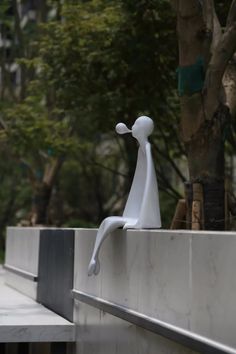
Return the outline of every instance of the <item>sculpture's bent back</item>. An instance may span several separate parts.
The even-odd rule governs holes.
[[[88,273],[89,275],[98,274],[100,268],[98,256],[100,248],[104,240],[111,232],[120,227],[124,229],[132,228],[136,229],[149,228],[160,228],[161,224],[158,189],[155,171],[151,151],[151,147],[147,137],[152,133],[154,126],[152,119],[143,115],[137,119],[132,127],[132,131],[128,129],[125,124],[121,123],[117,124],[116,129],[118,134],[132,133],[132,136],[137,139],[139,146],[136,168],[131,188],[123,214],[123,216],[119,217],[112,216],[104,219],[99,228],[98,231],[92,256],[89,266]]]

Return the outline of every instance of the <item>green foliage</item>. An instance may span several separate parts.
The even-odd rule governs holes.
[[[43,27],[43,35],[41,40],[39,53],[42,62],[40,74],[44,91],[50,85],[54,92],[53,100],[57,106],[67,110],[72,115],[77,115],[78,129],[89,128],[89,123],[93,125],[93,130],[100,129],[107,130],[112,128],[115,121],[126,115],[129,121],[133,121],[138,113],[142,112],[153,115],[167,113],[169,109],[167,99],[168,95],[173,91],[173,84],[175,76],[171,67],[175,68],[175,44],[173,19],[170,15],[170,8],[167,1],[141,1],[134,4],[121,1],[95,1],[79,2],[75,5],[68,1],[62,9],[63,22],[54,21]],[[168,19],[159,15],[164,12],[169,14]]]
[[[0,17],[1,25],[5,26],[4,27],[4,30],[9,29],[13,27],[13,20],[11,10],[11,5],[8,0],[1,0],[0,7]]]
[[[40,151],[47,153],[49,148],[53,151],[54,155],[64,154],[75,149],[79,144],[67,135],[71,127],[69,121],[65,119],[60,120],[52,119],[45,108],[38,99],[38,96],[30,96],[22,103],[17,104],[12,108],[7,109],[5,113],[6,121],[8,126],[7,133],[9,140],[8,140],[12,150],[20,156],[29,157],[36,154]],[[55,109],[50,113],[55,114],[60,114],[60,111]]]
[[[177,44],[174,14],[170,6],[169,0],[67,0],[63,2],[47,0],[47,8],[55,10],[56,16],[46,15],[44,23],[30,21],[18,34],[15,19],[9,0],[1,0],[0,7],[1,29],[2,35],[11,38],[18,38],[12,44],[12,49],[9,54],[4,48],[0,49],[0,64],[2,69],[8,64],[15,61],[20,65],[23,81],[18,93],[12,84],[10,75],[3,75],[4,90],[0,104],[0,146],[2,150],[2,156],[6,157],[1,164],[0,216],[4,214],[14,193],[16,197],[9,215],[9,219],[0,221],[2,228],[8,223],[15,223],[29,214],[34,186],[29,184],[29,177],[32,173],[38,182],[42,181],[47,167],[58,157],[63,158],[64,163],[59,177],[55,185],[54,192],[61,201],[51,205],[56,214],[58,204],[62,205],[62,214],[60,222],[68,226],[81,226],[98,224],[102,218],[111,213],[119,213],[125,201],[136,158],[136,144],[128,138],[115,140],[114,126],[118,121],[123,121],[130,126],[139,114],[150,115],[154,120],[156,127],[152,140],[160,193],[163,223],[167,228],[173,215],[176,200],[180,197],[179,184],[185,180],[177,161],[185,153],[177,135],[179,109],[176,91]],[[225,24],[230,1],[215,1],[221,23]]]
[[[124,119],[129,123],[133,122],[138,114],[143,113],[151,115],[160,124],[164,127],[176,108],[171,105],[170,98],[173,94],[173,88],[176,82],[174,71],[176,59],[175,29],[173,19],[168,1],[139,1],[135,3],[131,1],[106,1],[95,0],[86,2],[80,1],[76,2],[67,1],[62,9],[62,15],[63,21],[51,21],[41,26],[39,38],[34,45],[38,54],[31,59],[24,59],[20,61],[29,69],[34,67],[36,72],[33,82],[28,86],[28,94],[25,100],[8,111],[9,125],[9,133],[12,137],[11,142],[17,150],[37,149],[44,150],[50,145],[57,153],[66,152],[71,147],[76,146],[75,141],[71,137],[71,131],[79,135],[80,139],[89,138],[98,131],[110,131],[118,120]]]
[[[0,160],[0,186],[1,184],[0,193],[0,252],[4,247],[5,227],[9,225],[16,225],[22,218],[26,217],[29,210],[29,206],[31,202],[32,191],[31,187],[28,182],[25,173],[25,169],[23,165],[18,162],[10,155],[8,150],[1,146],[0,152],[2,157],[5,157]]]
[[[117,121],[125,121],[130,126],[140,113],[152,116],[157,126],[153,141],[157,147],[155,155],[158,161],[157,167],[158,177],[166,174],[166,165],[171,168],[171,160],[184,154],[176,133],[178,123],[176,118],[178,109],[175,93],[176,79],[175,73],[176,61],[176,48],[175,23],[169,1],[165,0],[139,0],[135,2],[130,0],[110,0],[70,1],[66,0],[57,17],[39,25],[35,23],[31,29],[24,29],[24,55],[16,55],[18,62],[26,72],[26,91],[22,98],[8,102],[1,111],[7,129],[0,138],[8,146],[14,158],[26,160],[25,171],[28,171],[27,163],[34,170],[34,174],[41,181],[47,164],[56,157],[62,157],[65,161],[59,181],[61,195],[64,202],[64,223],[70,224],[69,220],[95,224],[112,211],[118,212],[122,207],[127,189],[131,182],[127,177],[131,175],[127,161],[135,161],[136,146],[132,141],[132,148],[128,148],[129,143],[114,142],[112,132]],[[173,202],[167,200],[164,215],[172,215]],[[165,189],[171,189],[163,177],[160,183],[165,195]],[[105,140],[109,141],[112,150],[106,154],[106,147],[101,143]],[[170,192],[173,201],[178,197],[178,193]],[[48,2],[48,6],[57,6],[54,1]],[[120,171],[121,160],[124,165]],[[162,205],[166,203],[163,196]],[[110,199],[113,194],[116,200]],[[23,192],[20,198],[24,199]]]

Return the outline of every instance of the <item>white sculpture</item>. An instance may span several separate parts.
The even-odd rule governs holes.
[[[155,171],[151,151],[151,146],[148,140],[148,136],[152,133],[154,126],[152,119],[146,116],[142,116],[137,119],[132,127],[132,130],[128,129],[126,125],[122,123],[116,124],[116,132],[119,134],[132,133],[132,135],[139,143],[139,147],[136,168],[131,188],[125,208],[122,217],[114,216],[108,217],[102,221],[97,233],[95,244],[88,270],[88,275],[98,274],[100,269],[99,257],[99,251],[104,240],[111,232],[120,227],[124,229],[137,229],[160,228],[161,224],[158,189]]]

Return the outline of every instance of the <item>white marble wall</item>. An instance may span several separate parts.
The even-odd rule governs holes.
[[[199,235],[192,236],[192,281],[191,326],[192,330],[205,335],[211,338],[216,338],[218,341],[226,343],[236,348],[236,233],[219,233],[217,234],[210,234],[206,237]]]
[[[35,301],[4,284],[5,273],[0,267],[0,343],[27,342],[70,342],[74,341],[75,327],[73,324],[43,306]],[[42,350],[41,354],[46,354]],[[2,354],[1,349],[0,352]]]
[[[15,289],[21,293],[26,295],[31,298],[35,300],[37,299],[37,282],[32,282],[34,281],[30,280],[6,270],[5,273],[4,278],[6,286],[7,285],[14,289]]]
[[[236,244],[236,233],[224,232],[225,233],[153,230],[130,230],[126,231],[120,230],[109,236],[102,247],[100,255],[101,270],[98,276],[87,277],[87,271],[96,235],[96,230],[86,229],[75,230],[75,254],[74,289],[108,300],[135,310],[139,312],[199,334],[232,347],[236,349]],[[109,353],[120,353],[124,354],[141,353],[186,354],[191,352],[185,348],[114,317],[76,301],[74,315],[75,321],[78,325],[78,354]],[[7,237],[6,264],[33,274],[38,275],[39,238],[40,228],[8,228]],[[36,298],[37,284],[7,271],[6,280],[8,284],[31,297]]]
[[[198,353],[158,335],[152,333],[106,313],[76,301],[75,321],[77,324],[77,332],[76,353],[79,354],[196,354]]]
[[[6,249],[5,264],[11,267],[13,267],[21,271],[37,276],[38,274],[39,246],[40,232],[40,228],[33,228],[11,227],[7,227]],[[37,294],[37,283],[9,271],[6,271],[5,278],[5,283],[10,286],[27,295],[36,300]]]
[[[18,227],[8,227],[7,230],[6,248],[6,252],[5,263],[16,268],[22,269],[24,271],[37,275],[38,273],[39,244],[39,237],[40,229],[27,227],[28,228]]]
[[[144,231],[132,230],[116,232],[107,239],[102,247],[100,255],[101,271],[97,277],[87,277],[87,269],[92,252],[96,234],[96,230],[77,230],[75,240],[75,269],[74,288],[79,290],[125,306],[164,321],[189,330],[225,344],[236,348],[236,255],[236,234],[227,232],[223,233],[155,230]],[[80,331],[84,330],[82,325],[93,321],[93,317],[97,313],[96,327],[100,337],[103,330],[97,323],[103,324],[101,319],[103,315],[96,310],[91,310],[89,306],[81,305],[83,309],[80,316],[75,309],[75,316],[79,324]],[[140,329],[136,329],[141,337],[153,336]],[[178,349],[167,353],[178,353]],[[131,353],[128,349],[122,353]]]

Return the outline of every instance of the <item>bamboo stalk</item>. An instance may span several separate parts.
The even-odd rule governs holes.
[[[192,230],[200,230],[201,228],[201,202],[199,201],[193,201],[192,204]]]
[[[200,205],[195,207],[200,210],[198,211],[199,215],[196,217],[198,217],[198,221],[200,225],[200,229],[204,229],[205,224],[204,219],[204,204],[203,189],[202,184],[198,183],[193,183],[193,202],[196,201],[200,203]],[[193,217],[193,213],[192,211],[192,215]],[[193,212],[196,213],[196,211]],[[193,220],[192,221],[193,223]]]

